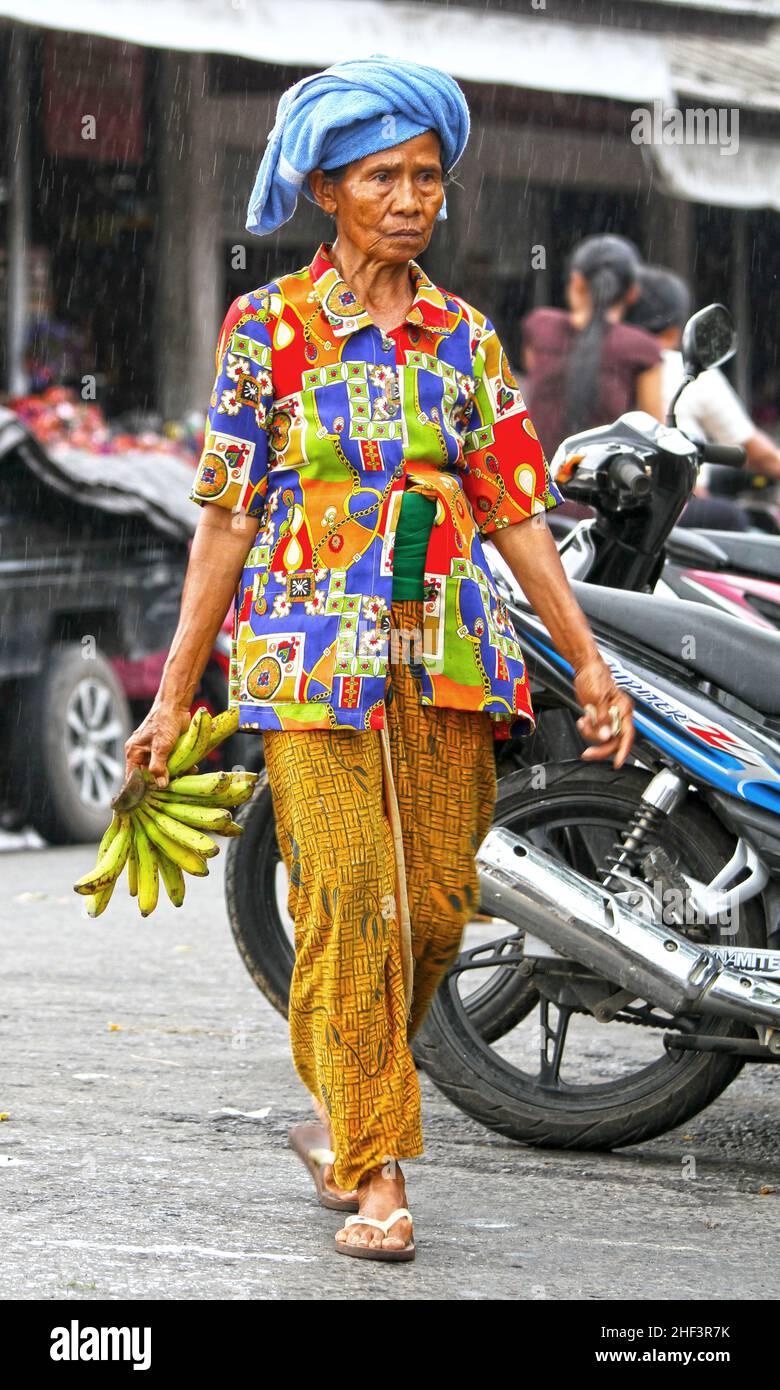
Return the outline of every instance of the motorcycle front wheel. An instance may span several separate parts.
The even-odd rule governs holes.
[[[646,1141],[681,1124],[716,1099],[741,1070],[741,1058],[721,1052],[666,1050],[662,1034],[680,1031],[721,1038],[755,1037],[753,1031],[733,1022],[707,1017],[676,1019],[640,1001],[629,1001],[611,1023],[598,1023],[586,1009],[553,1002],[555,991],[522,971],[524,934],[509,923],[496,920],[467,930],[461,954],[441,984],[415,1043],[415,1055],[436,1085],[458,1108],[498,1133],[529,1145],[598,1150]],[[495,821],[529,840],[591,879],[629,823],[651,774],[640,769],[587,765],[579,761],[544,768],[544,787],[539,788],[538,769],[515,773],[499,782]],[[647,844],[661,847],[678,870],[708,883],[731,856],[734,841],[700,799],[692,794],[676,812],[662,821]],[[757,946],[765,943],[764,913],[759,898],[743,904],[729,934],[718,937],[719,928],[700,924],[675,927],[702,943]],[[618,987],[604,981],[604,995]]]

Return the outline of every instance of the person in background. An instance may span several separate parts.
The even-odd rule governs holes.
[[[629,240],[606,234],[588,237],[576,246],[568,262],[567,309],[539,308],[527,315],[523,323],[526,402],[547,456],[551,458],[563,438],[576,431],[609,423],[631,408],[640,408],[662,420],[661,351],[648,332],[623,321],[628,307],[638,295],[639,253]]]
[[[717,367],[703,372],[685,388],[676,406],[676,423],[690,437],[720,444],[744,446],[747,455],[746,468],[774,479],[780,478],[780,451],[768,435],[756,427],[735,391]],[[640,295],[627,314],[631,321],[654,336],[662,352],[662,384],[663,408],[665,415],[685,374],[680,348],[683,328],[691,312],[691,295],[688,287],[680,277],[660,266],[645,266],[639,272]],[[731,499],[709,495],[716,467],[705,464],[700,471],[696,492],[680,519],[680,524],[713,527],[717,529],[749,529],[744,514]]]
[[[676,421],[685,432],[718,444],[741,445],[747,450],[747,468],[774,478],[780,477],[780,451],[772,439],[755,425],[723,373],[717,368],[709,368],[686,387],[676,406]],[[640,270],[640,295],[629,311],[629,320],[654,335],[661,349],[663,361],[662,383],[664,410],[666,411],[682,379],[684,371],[680,347],[683,328],[691,312],[691,297],[688,287],[680,277],[660,266],[647,266]]]

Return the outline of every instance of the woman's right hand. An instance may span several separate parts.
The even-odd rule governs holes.
[[[130,736],[125,745],[126,765],[126,778],[130,775],[134,768],[148,768],[161,788],[168,784],[167,760],[180,735],[191,724],[190,706],[155,701],[144,720]]]

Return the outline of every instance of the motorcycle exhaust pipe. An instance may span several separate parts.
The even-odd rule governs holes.
[[[566,958],[572,958],[617,985],[671,1013],[700,1013],[732,1018],[754,1026],[780,1027],[780,986],[726,967],[712,952],[663,925],[645,920],[600,885],[587,881],[563,863],[506,829],[495,827],[487,835],[477,854],[484,908],[537,936]]]

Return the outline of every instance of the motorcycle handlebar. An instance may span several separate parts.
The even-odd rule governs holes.
[[[643,466],[631,458],[619,457],[613,460],[610,465],[610,477],[613,485],[629,493],[632,497],[637,498],[647,495],[651,487],[651,479]]]
[[[744,466],[747,456],[745,448],[741,446],[720,445],[709,443],[704,443],[702,453],[702,461],[706,463],[725,465],[738,468]]]

